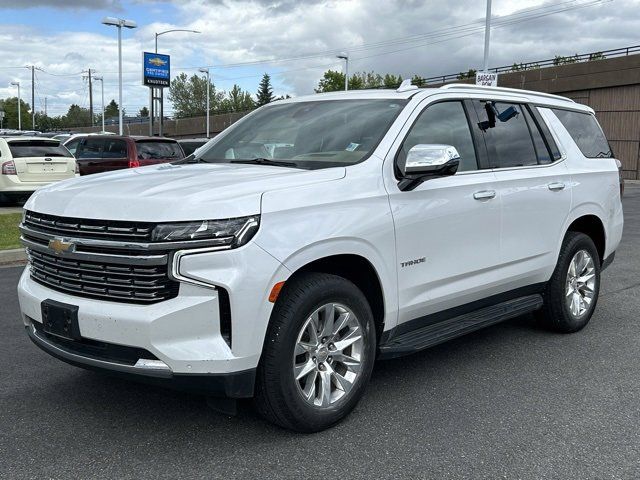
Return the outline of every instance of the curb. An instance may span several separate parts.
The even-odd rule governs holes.
[[[4,250],[0,251],[0,266],[9,265],[17,265],[26,264],[27,258],[25,250],[21,248],[17,249]]]

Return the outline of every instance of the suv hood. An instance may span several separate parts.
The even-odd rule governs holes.
[[[316,170],[305,170],[283,167],[240,164],[191,164],[177,165],[166,164],[81,177],[53,184],[36,191],[25,205],[25,209],[47,214],[68,217],[156,222],[230,218],[260,213],[261,196],[265,191],[278,190],[314,183],[336,180],[345,177],[345,169],[341,167]]]

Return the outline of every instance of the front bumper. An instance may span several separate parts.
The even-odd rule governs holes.
[[[166,364],[159,360],[148,360],[140,359],[133,365],[124,361],[109,360],[83,352],[82,354],[43,332],[33,323],[25,328],[31,340],[42,350],[56,358],[78,367],[105,372],[119,376],[157,385],[191,391],[207,395],[222,396],[233,398],[248,398],[252,396],[255,382],[255,369],[225,374],[212,374],[188,375],[174,374]]]

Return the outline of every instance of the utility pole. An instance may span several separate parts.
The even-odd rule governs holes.
[[[102,76],[100,77],[94,77],[95,80],[101,82],[101,105],[102,129],[102,133],[106,132],[105,131],[104,106],[104,87],[103,78]]]
[[[89,68],[88,71],[88,76],[89,98],[89,109],[91,125],[93,128],[94,120],[93,100],[92,85],[92,75],[91,68]]]
[[[484,56],[483,71],[488,72],[489,57],[490,41],[491,17],[491,6],[492,0],[487,0],[486,17],[485,33],[484,52]]]
[[[46,118],[47,114],[47,97],[45,97],[44,100],[44,115]]]
[[[22,131],[21,116],[21,101],[20,86],[20,82],[18,81],[14,81],[16,82],[11,82],[10,85],[15,86],[17,86],[18,92],[18,130]]]
[[[199,71],[206,74],[207,87],[206,92],[207,97],[206,100],[206,138],[210,138],[210,74],[208,68],[199,68]]]
[[[31,103],[32,115],[32,130],[35,130],[35,67],[33,64],[31,67],[31,87],[32,99]]]

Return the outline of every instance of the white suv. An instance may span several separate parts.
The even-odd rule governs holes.
[[[56,140],[34,137],[9,137],[0,139],[0,204],[10,203],[19,200],[26,200],[36,189],[56,181],[75,177],[76,163],[72,154]]]
[[[252,112],[183,161],[70,180],[39,191],[27,202],[21,230],[31,260],[17,287],[22,314],[29,337],[42,349],[69,363],[234,399],[255,396],[258,409],[268,420],[297,431],[317,431],[336,423],[357,404],[369,380],[375,359],[409,354],[494,323],[534,311],[553,330],[572,333],[586,326],[596,306],[602,269],[611,262],[622,235],[623,220],[617,163],[591,109],[564,98],[527,91],[454,85],[432,90],[403,85],[401,89],[322,94],[275,102]],[[230,409],[233,401],[217,402],[217,407]]]

